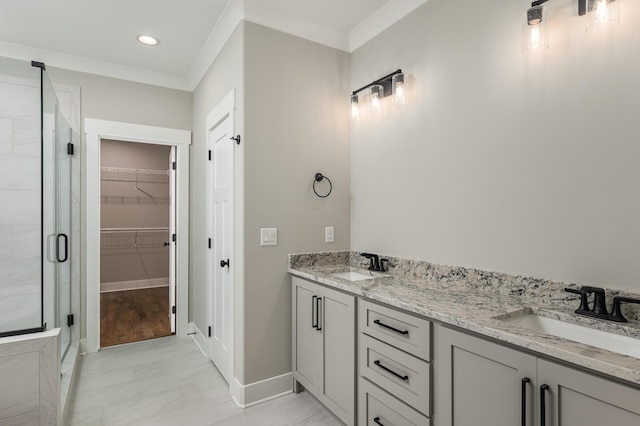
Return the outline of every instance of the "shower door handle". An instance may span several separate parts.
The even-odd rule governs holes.
[[[58,234],[56,238],[56,258],[58,262],[63,263],[67,261],[68,259],[68,236],[65,234]],[[64,256],[62,259],[60,256],[60,240],[61,236],[64,240]]]

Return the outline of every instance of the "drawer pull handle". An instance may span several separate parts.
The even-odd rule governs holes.
[[[400,330],[398,329],[383,323],[377,319],[373,321],[375,322],[374,323],[380,326],[391,330],[397,333],[404,335],[408,335],[410,331],[406,330]]]
[[[375,423],[381,426],[385,426],[384,425],[380,420],[380,417],[376,417],[373,419],[374,423]]]
[[[317,305],[316,303],[317,297],[316,295],[313,295],[311,301],[312,301],[311,318],[311,322],[312,328],[318,329],[316,328],[318,327],[316,309]]]
[[[526,426],[527,414],[527,385],[531,382],[531,378],[525,377],[521,381],[521,426]]]
[[[546,391],[550,389],[549,385],[545,384],[544,384],[540,386],[540,426],[545,426],[546,424],[546,400],[545,402]]]
[[[403,376],[382,365],[379,360],[375,360],[377,361],[374,361],[374,364],[380,368],[392,374],[398,378],[404,381],[407,381],[409,378],[409,376],[405,375]]]

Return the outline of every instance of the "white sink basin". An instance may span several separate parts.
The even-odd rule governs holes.
[[[367,274],[359,272],[351,271],[346,272],[341,272],[330,274],[333,276],[350,281],[358,281],[371,279],[380,277],[382,275],[375,275],[375,276],[371,273],[367,273]]]
[[[612,333],[578,325],[530,313],[507,319],[501,320],[516,326],[578,342],[610,351],[615,352],[640,359],[640,339]]]

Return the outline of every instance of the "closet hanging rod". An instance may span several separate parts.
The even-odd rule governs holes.
[[[101,167],[101,172],[125,173],[131,173],[152,175],[163,176],[169,176],[169,170],[140,169],[130,168],[106,167]]]
[[[101,228],[101,232],[107,233],[112,232],[166,232],[170,231],[168,227],[153,227],[149,228]]]

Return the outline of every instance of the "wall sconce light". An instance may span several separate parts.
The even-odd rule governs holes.
[[[620,20],[619,9],[620,0],[580,0],[580,3],[584,3],[582,7],[586,7],[588,14],[587,32],[594,32],[603,30],[611,26],[619,24]]]
[[[581,16],[588,14],[587,32],[593,32],[601,30],[620,23],[619,4],[621,0],[578,0],[578,15]],[[531,3],[531,8],[526,11],[523,30],[523,51],[539,50],[548,48],[545,11],[543,5],[549,0],[537,0]]]
[[[360,114],[359,99],[357,94],[353,94],[352,96],[351,94],[351,109],[352,119],[356,121],[360,120]]]
[[[382,114],[382,100],[384,97],[384,86],[378,84],[370,86],[370,108],[372,113],[378,114]]]
[[[543,4],[549,0],[537,0],[532,3],[532,7],[526,11],[523,30],[523,51],[538,50],[543,50],[548,48],[546,24],[546,15]]]
[[[352,92],[351,99],[351,111],[352,119],[356,121],[360,120],[361,108],[360,100],[358,94],[364,90],[369,89],[369,108],[373,114],[380,115],[383,109],[382,102],[383,98],[394,95],[394,102],[404,104],[406,101],[404,87],[404,75],[401,69],[400,69]]]
[[[393,101],[397,104],[406,104],[406,98],[404,88],[404,73],[399,73],[392,76],[392,91]]]

